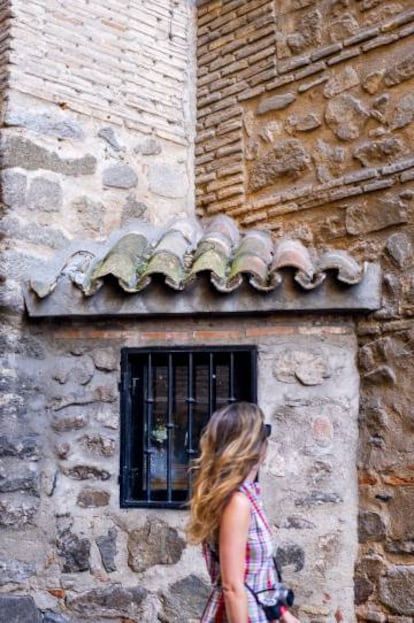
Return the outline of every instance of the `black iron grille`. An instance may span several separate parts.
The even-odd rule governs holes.
[[[132,349],[122,349],[121,415],[121,507],[161,507],[178,508],[183,506],[188,497],[191,486],[191,477],[188,469],[191,459],[197,454],[200,435],[210,416],[217,408],[238,400],[256,401],[256,347],[242,347],[220,348]]]

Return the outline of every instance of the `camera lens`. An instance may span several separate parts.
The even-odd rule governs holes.
[[[294,601],[294,592],[290,589],[288,589],[287,592],[285,602],[286,600],[286,605],[290,607],[291,606],[293,605]]]
[[[278,601],[274,598],[270,597],[266,597],[261,600],[263,605],[268,607],[271,606],[275,605],[277,602]]]

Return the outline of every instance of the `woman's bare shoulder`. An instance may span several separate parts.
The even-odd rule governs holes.
[[[249,500],[245,494],[241,491],[237,491],[232,494],[225,509],[235,513],[242,513],[243,515],[250,514],[250,504]]]
[[[219,532],[220,532],[220,552],[225,544],[233,543],[238,540],[245,545],[245,541],[247,537],[247,533],[251,519],[250,504],[248,498],[241,492],[237,491],[232,494],[221,516]]]

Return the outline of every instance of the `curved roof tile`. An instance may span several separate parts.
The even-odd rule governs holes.
[[[264,230],[252,230],[240,232],[235,221],[224,215],[219,215],[202,226],[200,222],[190,217],[176,219],[166,227],[159,229],[138,223],[134,230],[120,231],[112,236],[113,242],[94,254],[89,251],[88,260],[66,273],[85,296],[91,296],[101,288],[107,276],[113,276],[124,291],[134,293],[141,291],[151,283],[154,275],[161,275],[166,285],[175,290],[189,289],[200,273],[207,272],[212,283],[218,291],[226,293],[234,291],[246,280],[255,291],[268,292],[276,289],[284,280],[284,268],[293,269],[295,282],[305,290],[315,290],[324,280],[329,272],[339,281],[351,285],[359,283],[363,277],[363,269],[347,252],[340,250],[329,250],[317,256],[315,252],[310,252],[300,241],[283,238],[274,243],[269,232]],[[33,279],[29,285],[40,299],[51,293],[59,277],[58,273],[53,279]]]
[[[348,253],[342,250],[328,250],[319,257],[317,264],[317,268],[319,272],[333,270],[337,270],[337,279],[340,281],[350,285],[356,284],[360,282],[363,275],[363,267],[358,264]]]

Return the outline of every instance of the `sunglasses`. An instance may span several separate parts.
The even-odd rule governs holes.
[[[265,437],[267,438],[270,437],[272,429],[272,428],[270,424],[264,424]]]

